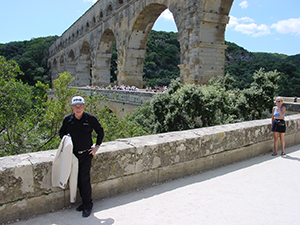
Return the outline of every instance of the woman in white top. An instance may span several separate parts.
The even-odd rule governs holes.
[[[272,130],[274,138],[274,151],[272,154],[272,156],[276,156],[277,155],[278,145],[278,138],[280,135],[281,149],[281,155],[285,155],[285,150],[284,152],[285,145],[284,134],[285,136],[286,127],[285,123],[284,118],[286,112],[286,108],[287,107],[283,106],[283,99],[279,97],[277,98],[276,99],[276,106],[273,107],[272,116]]]

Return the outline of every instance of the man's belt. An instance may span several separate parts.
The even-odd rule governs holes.
[[[87,149],[85,150],[79,151],[76,153],[81,154],[82,154],[89,151],[89,149]]]

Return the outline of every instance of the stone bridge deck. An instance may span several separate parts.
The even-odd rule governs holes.
[[[125,194],[108,198],[95,202],[92,215],[88,218],[82,218],[80,213],[75,211],[75,207],[42,215],[28,220],[16,222],[15,225],[29,225],[33,224],[46,225],[54,224],[59,225],[76,225],[91,224],[114,225],[178,225],[187,224],[192,225],[196,224],[209,225],[247,225],[251,224],[262,225],[277,225],[281,224],[298,225],[300,220],[299,210],[300,206],[300,181],[299,177],[300,165],[300,144],[286,149],[287,156],[282,156],[273,157],[268,154],[263,155],[244,161],[195,175],[154,186],[147,189],[139,190]]]

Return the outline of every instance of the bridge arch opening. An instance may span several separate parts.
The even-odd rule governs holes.
[[[107,16],[111,15],[113,10],[112,5],[109,5],[107,9]]]
[[[64,57],[62,54],[60,57],[59,64],[60,72],[64,72],[65,68],[65,62]]]
[[[71,50],[68,55],[68,58],[70,62],[74,61],[75,59],[75,55],[73,50]]]
[[[144,87],[147,88],[163,89],[164,86],[169,86],[169,85],[173,79],[178,79],[180,76],[180,70],[178,66],[180,63],[180,45],[178,39],[177,26],[172,12],[167,7],[160,15],[155,22],[149,37],[147,44],[146,54],[143,65],[143,69],[144,75],[143,74]]]
[[[144,87],[146,77],[144,72],[144,60],[146,56],[146,48],[149,37],[153,27],[156,21],[159,17],[168,7],[165,5],[157,3],[153,3],[146,6],[137,17],[133,26],[132,27],[128,45],[125,50],[124,59],[123,61],[127,63],[123,65],[122,64],[122,68],[118,68],[118,83],[128,85],[134,85],[141,88]],[[176,65],[177,70],[177,74],[179,77],[179,68],[177,68],[179,61]],[[180,56],[180,49],[179,54]]]
[[[91,77],[90,79],[91,69],[91,53],[90,46],[89,42],[85,41],[81,44],[80,53],[78,60],[77,60],[75,80],[74,83],[78,86],[86,86],[86,85],[91,83]]]
[[[75,54],[72,48],[69,53],[66,62],[67,60],[66,71],[67,71],[73,76],[77,75],[76,74],[76,69],[75,71],[76,65]],[[73,85],[76,83],[74,82],[71,84]]]
[[[54,74],[53,79],[57,79],[59,77],[58,72],[58,63],[56,57],[53,62],[53,63],[52,73]]]
[[[112,30],[110,29],[106,29],[103,33],[100,39],[96,54],[96,56],[94,64],[92,68],[92,85],[101,86],[103,85],[106,86],[110,85],[112,76],[115,72],[115,66],[112,66],[112,63],[115,63],[117,60],[117,56],[113,52],[113,48],[115,45],[116,41],[115,36]],[[111,59],[114,54],[114,60]],[[112,72],[110,71],[113,70]]]

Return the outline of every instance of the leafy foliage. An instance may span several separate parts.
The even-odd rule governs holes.
[[[145,83],[144,86],[150,86],[153,88],[157,86],[168,86],[172,80],[180,76],[179,66],[177,66],[180,62],[180,45],[177,39],[177,33],[172,32],[156,31],[152,30],[148,39],[146,47],[146,53],[145,58],[143,62],[143,70],[144,74],[143,79]],[[117,78],[115,71],[117,70],[117,56],[116,45],[114,44],[112,53],[111,64],[111,76],[110,83],[116,82]]]
[[[300,96],[300,54],[293,56],[288,56],[283,54],[271,53],[251,53],[235,44],[230,42],[226,42],[228,47],[226,51],[226,56],[227,66],[225,71],[231,75],[236,81],[232,84],[233,88],[238,88],[240,89],[249,88],[254,80],[253,73],[261,68],[263,68],[267,72],[276,70],[279,74],[280,78],[279,87],[276,94],[283,96]]]
[[[246,120],[260,119],[264,117],[264,113],[266,109],[271,110],[273,105],[273,97],[277,88],[278,74],[276,71],[270,72],[266,72],[262,69],[254,73],[254,80],[250,88],[242,90],[236,90],[233,92],[229,89],[230,83],[234,81],[228,74],[222,79],[211,80],[211,85],[197,87],[194,85],[182,85],[176,81],[172,81],[170,88],[163,94],[157,94],[148,102],[133,112],[134,113],[126,118],[130,121],[135,121],[143,126],[148,133],[159,133],[211,126],[229,123],[233,123],[237,121]]]
[[[35,118],[31,114],[32,107],[32,103],[33,87],[23,83],[23,82],[16,79],[17,75],[22,74],[21,70],[15,61],[7,61],[4,57],[0,56],[0,97],[1,101],[0,110],[0,134],[1,132],[0,142],[1,150],[0,155],[2,155],[2,152],[9,152],[14,151],[18,153],[20,152],[24,145],[24,138],[27,132],[33,130],[35,125]],[[24,124],[28,117],[32,117],[32,122]],[[26,139],[30,142],[30,136]]]
[[[69,73],[61,73],[59,79],[53,80],[52,98],[48,97],[49,86],[38,81],[35,87],[25,84],[21,81],[16,79],[17,75],[22,73],[15,61],[6,61],[4,57],[0,57],[0,98],[1,102],[0,111],[0,156],[10,155],[57,148],[61,139],[57,135],[63,119],[66,115],[72,112],[70,101],[73,96],[78,94],[78,89],[67,88],[74,80]],[[100,95],[94,96],[86,96],[87,110],[98,118],[103,126],[106,134],[104,141],[109,141],[121,138],[148,134],[142,128],[142,126],[133,121],[129,123],[123,119],[119,120],[114,114],[110,113],[106,107],[102,107],[96,102],[103,99]],[[95,133],[92,137],[96,138]]]
[[[177,39],[177,33],[171,32],[156,31],[152,30],[149,37],[146,48],[146,56],[144,60],[144,76],[145,86],[149,86],[153,87],[158,86],[168,86],[172,80],[180,76],[180,72],[178,66],[177,66],[180,62],[180,45]]]
[[[39,81],[50,85],[50,77],[46,74],[48,74],[48,70],[46,61],[47,53],[48,49],[53,42],[57,39],[57,36],[51,36],[43,38],[36,38],[29,41],[17,42],[12,42],[5,44],[0,44],[0,55],[4,56],[8,60],[14,60],[19,64],[20,68],[24,73],[24,76],[18,76],[24,83],[28,83],[29,85],[34,86],[38,80]]]

